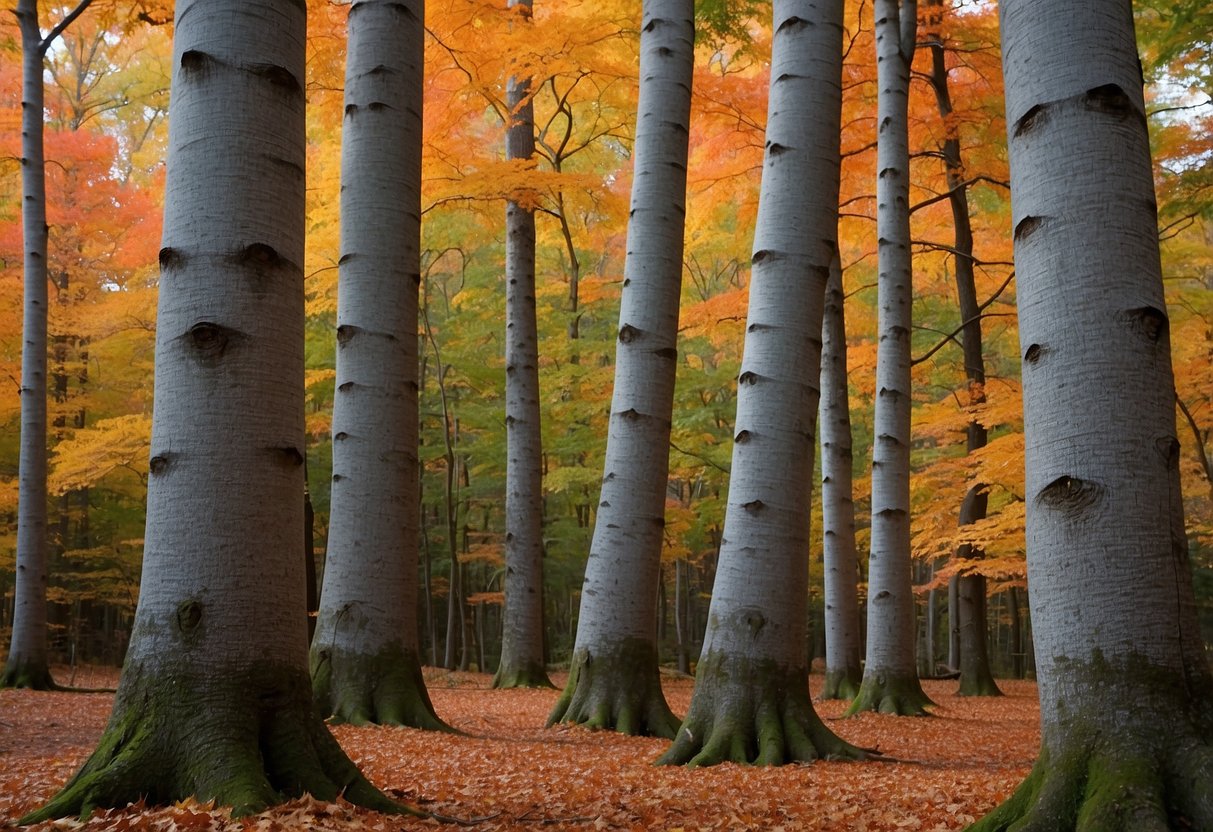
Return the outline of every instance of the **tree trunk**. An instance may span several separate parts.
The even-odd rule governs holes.
[[[544,663],[542,459],[538,343],[535,291],[535,217],[532,209],[511,199],[506,208],[506,435],[507,439],[505,563],[502,653],[492,687],[552,687]],[[506,159],[529,160],[534,156],[534,119],[530,78],[510,77],[506,88],[510,119],[506,134]],[[520,9],[518,25],[529,25],[532,0],[509,0],[508,7]]]
[[[942,31],[942,0],[931,0],[930,49],[932,60],[930,80],[945,133],[942,151],[954,230],[953,259],[960,317],[962,322],[961,337],[965,372],[969,387],[968,404],[975,405],[985,402],[985,375],[980,307],[977,298],[974,270],[973,239],[961,148],[950,95]],[[1001,695],[990,669],[986,609],[986,580],[982,575],[964,574],[958,580],[960,657],[959,695]],[[987,508],[986,485],[976,482],[969,490],[962,503],[958,524],[966,525],[985,519]],[[975,420],[967,426],[966,451],[970,455],[987,444],[987,432],[983,425]],[[981,552],[966,544],[958,548],[957,559],[980,558]]]
[[[49,670],[47,599],[48,574],[47,509],[47,397],[48,233],[45,190],[43,65],[45,52],[51,39],[44,41],[39,25],[37,0],[19,0],[15,11],[22,37],[22,160],[23,279],[24,283],[20,404],[20,436],[15,593],[13,623],[8,657],[0,677],[0,687],[18,687],[44,690],[56,687]]]
[[[420,216],[423,1],[361,0],[350,7],[342,141],[341,248],[337,322],[336,388],[333,413],[333,466],[328,557],[311,662],[315,701],[321,714],[342,721],[442,729],[422,680],[416,604],[419,533],[418,424],[418,293],[420,277]]]
[[[870,710],[901,715],[921,715],[931,703],[918,682],[915,655],[915,607],[911,581],[910,527],[910,476],[912,275],[909,216],[908,100],[911,64],[915,46],[916,10],[915,0],[876,0],[874,7],[879,92],[878,101],[877,221],[879,268],[879,324],[872,474],[871,537],[868,591],[867,655],[861,689],[846,713]]]
[[[821,436],[826,673],[821,699],[851,699],[857,694],[862,677],[857,588],[858,577],[853,498],[853,464],[847,369],[844,299],[841,264],[836,254],[832,261],[825,296],[822,335],[821,392],[819,419]]]
[[[1006,0],[1000,5],[1023,369],[1028,568],[1041,704],[1041,754],[1032,772],[1012,797],[973,829],[1122,830],[1213,829],[1213,684],[1198,626],[1183,518],[1168,321],[1162,285],[1148,134],[1131,5],[1034,0]]]
[[[809,698],[806,630],[809,530],[825,287],[837,249],[837,223],[843,3],[775,0],[766,147],[755,238],[745,344],[739,381],[731,479],[720,556],[690,711],[660,763],[706,765],[727,761],[773,764],[824,757],[859,758],[864,753],[839,739],[820,721]]]
[[[634,734],[650,734],[672,739],[677,725],[661,690],[655,637],[656,591],[662,545],[677,351],[676,346],[681,282],[690,104],[694,54],[694,5],[692,0],[644,0],[641,42],[640,88],[634,157],[635,163],[610,424],[600,500],[586,571],[570,678],[547,723],[572,722]]]
[[[156,377],[143,572],[134,634],[109,723],[93,755],[51,803],[24,819],[25,823],[143,800],[159,805],[193,796],[249,813],[301,793],[389,809],[397,807],[364,779],[313,710],[308,674],[302,562],[303,379],[304,128],[305,7],[285,0],[182,0],[176,6],[170,137],[156,345]]]

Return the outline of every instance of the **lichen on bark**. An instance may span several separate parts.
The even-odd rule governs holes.
[[[859,694],[862,678],[861,674],[852,670],[826,671],[822,692],[819,696],[819,700],[848,700],[853,699]]]
[[[492,687],[496,689],[521,688],[555,688],[548,675],[546,669],[541,663],[516,663],[508,665],[503,663],[498,669],[492,681]]]
[[[313,700],[320,715],[336,723],[393,725],[440,731],[455,731],[437,716],[426,688],[417,654],[398,643],[386,647],[374,655],[360,654],[333,646],[314,647],[310,656]]]
[[[617,650],[609,653],[594,653],[587,649],[578,650],[574,655],[567,684],[547,720],[547,727],[560,723],[578,724],[594,729],[610,729],[629,735],[650,735],[672,740],[679,724],[666,702],[661,686],[659,667],[654,645],[641,639],[624,639]]]
[[[110,722],[89,759],[53,800],[18,821],[25,825],[70,815],[86,817],[96,808],[119,807],[142,800],[158,805],[191,797],[231,807],[234,815],[248,815],[306,792],[324,801],[342,797],[355,804],[383,812],[421,814],[386,797],[359,772],[313,710],[307,675],[296,669],[271,664],[242,668],[199,668],[159,661],[155,669],[128,663]]]
[[[62,689],[54,681],[47,665],[43,662],[23,661],[15,657],[11,657],[0,674],[0,689],[7,688],[18,688],[47,691]]]
[[[759,661],[715,651],[703,659],[696,670],[696,696],[671,748],[656,761],[660,765],[708,766],[724,762],[764,765],[776,765],[820,759],[862,760],[868,753],[844,741],[825,726],[810,703],[807,668],[784,668],[771,661]]]
[[[887,672],[870,672],[866,674],[857,695],[845,712],[846,717],[865,711],[872,711],[884,714],[903,716],[923,716],[930,715],[928,709],[935,704],[923,691],[917,677],[913,675],[897,675]]]

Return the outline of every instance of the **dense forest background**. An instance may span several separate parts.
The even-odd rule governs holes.
[[[549,662],[568,661],[602,470],[624,255],[637,84],[639,3],[633,0],[539,2],[524,34],[502,1],[429,0],[427,6],[421,343],[422,499],[420,626],[424,661],[439,664],[451,639],[458,665],[492,671],[500,651],[505,472],[503,303],[504,205],[508,197],[536,209],[544,470],[545,611]],[[121,662],[137,598],[144,523],[171,31],[165,10],[148,4],[98,0],[47,53],[47,202],[50,229],[51,617],[53,650],[66,662]],[[951,104],[944,108],[931,82],[933,51],[919,49],[910,100],[915,291],[913,505],[914,548],[925,673],[947,654],[946,587],[951,577],[973,569],[988,577],[994,667],[1003,676],[1030,670],[1025,594],[1022,434],[1005,129],[995,9],[985,2],[922,6],[919,41],[942,46]],[[663,659],[698,655],[720,542],[763,144],[770,34],[761,2],[703,4],[694,90],[678,373],[663,558],[659,633]],[[1135,3],[1150,117],[1165,280],[1174,354],[1186,513],[1206,641],[1213,640],[1213,201],[1210,11],[1197,1]],[[338,198],[346,5],[309,1],[308,450],[309,498],[314,511],[312,556],[323,578],[329,491],[338,247]],[[876,349],[875,72],[870,3],[848,4],[840,236],[846,297],[859,547],[864,552]],[[10,16],[0,21],[0,522],[0,640],[7,645],[13,595],[21,335],[20,39]],[[970,389],[957,336],[963,322],[955,301],[952,216],[945,196],[959,180],[968,191],[987,374],[984,390]],[[505,79],[511,74],[533,78],[538,154],[531,162],[505,160]],[[971,483],[990,483],[989,518],[959,531],[956,514]],[[966,457],[965,429],[974,413],[991,432],[988,447]],[[821,610],[820,541],[814,538],[813,609]],[[942,147],[958,139],[964,168],[949,171]],[[981,561],[956,558],[962,542],[980,544]]]

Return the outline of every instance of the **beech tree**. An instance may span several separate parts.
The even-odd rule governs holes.
[[[420,223],[423,20],[423,0],[359,0],[349,9],[341,179],[341,249],[337,317],[336,389],[333,407],[333,468],[326,568],[311,656],[314,697],[322,714],[358,724],[367,722],[437,729],[446,727],[435,714],[421,675],[416,607],[419,528],[418,409],[418,296],[420,277]]]
[[[20,440],[16,569],[13,622],[8,658],[0,675],[0,687],[55,688],[49,667],[47,604],[48,563],[47,540],[47,400],[48,230],[46,212],[44,137],[44,58],[48,49],[70,23],[88,7],[92,0],[83,0],[44,37],[40,27],[37,0],[19,0],[15,11],[22,40],[22,133],[21,160],[22,180],[23,308],[20,398]]]
[[[543,622],[543,481],[537,311],[535,295],[535,216],[533,208],[516,199],[509,199],[506,211],[506,433],[507,437],[505,566],[502,652],[493,687],[553,687],[545,670]],[[530,79],[511,75],[507,83],[507,112],[506,159],[530,160],[535,152],[534,113]],[[532,0],[509,0],[509,8],[518,10],[519,26],[530,21]]]
[[[549,726],[561,721],[671,738],[678,725],[662,694],[655,641],[657,588],[665,522],[665,501],[677,355],[676,346],[682,267],[690,106],[694,55],[694,5],[692,0],[644,0],[641,36],[640,94],[635,141],[633,184],[610,423],[601,492],[582,594],[581,610],[569,681],[548,719]]]
[[[307,664],[303,562],[303,338],[305,5],[287,0],[183,0],[176,5],[170,137],[156,345],[156,378],[143,576],[132,639],[111,717],[95,751],[59,794],[23,823],[143,800],[161,804],[193,796],[247,813],[304,792],[387,809],[399,808],[364,779],[313,710]]]
[[[1118,830],[1213,829],[1213,683],[1198,627],[1181,498],[1169,321],[1164,302],[1149,141],[1131,4],[1005,0],[1000,6],[1024,397],[1028,574],[1041,708],[1041,754],[1032,772],[1011,798],[973,828],[980,830]]]
[[[858,575],[853,496],[853,456],[847,373],[847,352],[841,263],[836,255],[831,264],[823,309],[820,412],[819,421],[822,475],[823,555],[826,651],[826,675],[821,699],[852,699],[857,693],[862,680],[862,648],[857,591]]]
[[[909,216],[908,99],[916,33],[916,2],[912,0],[876,0],[873,9],[876,33],[878,86],[877,217],[879,272],[879,329],[872,465],[871,543],[868,572],[867,651],[861,688],[847,713],[869,710],[906,715],[922,714],[930,702],[918,682],[915,652],[914,600],[911,579],[910,530],[910,486],[912,269]]]
[[[714,591],[690,709],[661,764],[709,765],[726,761],[773,764],[826,757],[859,759],[864,753],[837,737],[821,721],[809,700],[806,632],[810,498],[819,390],[823,304],[830,269],[837,252],[843,5],[842,1],[778,0],[773,5],[773,35],[764,164],[754,243],[743,363],[739,377],[730,488]]]

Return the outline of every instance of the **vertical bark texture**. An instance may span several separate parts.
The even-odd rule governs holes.
[[[755,238],[744,356],[740,375],[730,484],[723,537],[705,639],[690,710],[662,763],[708,765],[724,761],[773,764],[824,757],[861,756],[822,725],[809,700],[806,633],[809,517],[820,373],[823,302],[830,268],[837,251],[842,0],[778,0],[774,4],[772,59],[765,157]]]
[[[333,418],[333,467],[328,555],[311,661],[315,698],[321,713],[342,721],[445,728],[434,713],[422,680],[416,615],[419,530],[418,408],[418,299],[419,281],[423,11],[422,0],[362,0],[350,6],[342,144],[341,247],[337,323],[336,387]]]
[[[36,0],[19,0],[16,11],[22,38],[22,199],[24,284],[18,506],[15,594],[12,632],[8,657],[0,679],[0,687],[54,688],[48,664],[47,603],[48,563],[47,540],[47,280],[48,232],[46,218],[43,137],[43,48]]]
[[[911,377],[912,269],[909,216],[908,100],[911,64],[915,48],[916,4],[910,0],[875,0],[874,11],[877,51],[878,95],[877,225],[879,269],[879,327],[872,474],[871,545],[869,561],[867,653],[862,687],[847,713],[869,710],[906,715],[920,715],[930,702],[918,683],[915,650],[914,600],[911,581],[909,468],[911,421]]]
[[[974,269],[973,242],[961,147],[950,94],[942,30],[943,0],[932,0],[929,4],[931,15],[930,50],[932,61],[930,81],[945,132],[942,151],[954,229],[953,260],[960,318],[962,322],[961,339],[965,373],[969,386],[969,403],[975,405],[985,401],[985,371],[982,340],[981,311],[977,298]],[[983,575],[967,574],[958,578],[960,658],[960,695],[1001,695],[990,669],[986,608],[986,581]],[[985,518],[988,500],[984,483],[974,483],[962,502],[958,524],[967,525]],[[983,425],[974,420],[967,426],[966,451],[969,455],[987,444],[987,432]],[[956,555],[961,559],[980,557],[981,552],[967,544],[958,548]]]
[[[1164,304],[1147,129],[1130,4],[1004,0],[1001,9],[1024,389],[1028,575],[1041,704],[1042,749],[1035,770],[1010,800],[975,827],[982,830],[1146,830],[1213,829],[1213,716],[1210,675],[1197,625],[1181,502],[1168,323]]]
[[[493,683],[494,687],[552,687],[545,670],[543,634],[543,557],[542,452],[535,283],[535,220],[533,208],[510,199],[506,209],[506,433],[507,437],[505,566],[502,655]],[[530,160],[534,154],[534,117],[529,78],[510,77],[506,88],[510,118],[506,136],[506,159]],[[519,25],[527,25],[531,15],[532,0],[509,0],[508,7],[519,10]]]
[[[857,694],[862,678],[861,647],[857,591],[858,577],[853,498],[853,458],[847,375],[847,352],[841,263],[835,253],[826,289],[822,331],[821,394],[819,409],[822,479],[826,676],[821,699],[850,699]]]
[[[672,737],[677,724],[661,692],[655,639],[657,596],[668,472],[668,459],[677,355],[676,343],[681,283],[690,105],[694,52],[693,0],[644,0],[641,42],[640,89],[634,157],[634,171],[610,424],[601,493],[587,567],[570,679],[548,722],[564,721],[615,729],[625,733]]]
[[[304,100],[305,6],[292,0],[184,0],[176,5],[170,140],[156,348],[156,380],[143,575],[132,639],[110,723],[89,760],[58,796],[26,822],[140,799],[159,804],[193,795],[248,812],[300,793],[395,807],[362,777],[312,710],[308,673],[302,561],[303,413]]]

